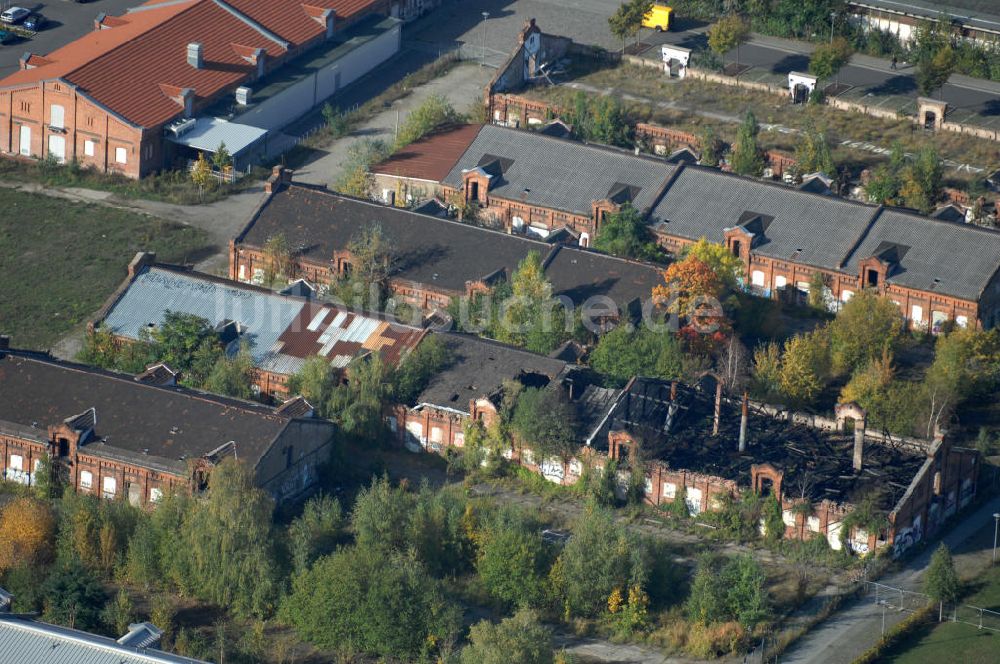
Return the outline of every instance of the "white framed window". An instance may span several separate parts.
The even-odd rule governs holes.
[[[432,427],[430,433],[430,441],[434,443],[443,443],[443,429],[439,427]]]
[[[787,284],[787,279],[783,276],[779,275],[775,277],[775,288],[784,288]]]
[[[84,142],[84,155],[92,158],[95,154],[95,142],[87,138]]]
[[[64,128],[64,109],[62,105],[52,104],[50,108],[50,120],[49,125],[54,128]]]
[[[584,247],[589,247],[589,243],[590,239],[589,234],[585,232],[580,234],[579,242],[579,246]]]
[[[911,312],[911,320],[915,322],[921,322],[923,319],[923,311],[921,306],[917,305],[912,305]]]
[[[757,270],[753,270],[751,274],[751,282],[753,286],[757,286],[762,287],[765,285],[765,275],[763,271]]]
[[[24,156],[31,156],[31,129],[29,126],[21,125],[19,133],[19,153]]]
[[[841,293],[841,301],[845,303],[849,301],[854,294],[853,291],[844,289]]]
[[[121,164],[127,164],[127,149],[122,147],[115,148],[115,159],[116,163]]]
[[[810,285],[809,282],[800,281],[795,284],[798,290],[804,293],[809,293],[810,289]]]
[[[677,488],[676,484],[669,482],[664,482],[663,485],[662,497],[668,499],[672,499],[676,498]]]
[[[104,477],[103,479],[102,488],[104,496],[108,498],[114,497],[116,493],[117,487],[117,483],[115,478],[111,477]]]
[[[814,532],[820,532],[820,519],[815,516],[807,516],[807,527],[809,531]]]
[[[155,488],[150,488],[149,500],[154,503],[159,502],[162,498],[162,489],[153,487]]]
[[[93,485],[93,474],[89,471],[84,470],[80,472],[80,487],[84,489],[91,489]]]
[[[968,317],[966,316],[960,315],[955,317],[955,321],[957,326],[965,329],[968,325]]]
[[[10,457],[10,461],[9,466],[11,470],[18,471],[23,471],[23,457],[20,455],[12,454]]]

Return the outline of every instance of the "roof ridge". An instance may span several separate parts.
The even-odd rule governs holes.
[[[150,384],[135,381],[133,374],[122,372],[65,360],[31,351],[22,351],[18,349],[10,349],[2,352],[0,359],[7,356],[93,376],[121,382],[137,388],[143,388],[175,394],[183,397],[239,409],[246,412],[267,417],[276,416],[274,409],[267,405],[179,385],[171,386]]]
[[[645,153],[637,153],[633,150],[601,143],[577,140],[548,135],[538,131],[502,126],[490,123],[484,123],[483,127],[492,127],[502,133],[506,131],[517,135],[522,135],[557,142],[564,145],[572,145],[594,149],[659,164],[665,164],[669,166],[677,166],[656,156]]]
[[[275,33],[269,30],[261,24],[226,2],[222,0],[204,0],[210,1],[243,22],[266,38],[280,46],[287,51],[290,50],[291,44],[287,41],[282,39]]]

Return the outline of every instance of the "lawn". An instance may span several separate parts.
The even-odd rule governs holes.
[[[125,277],[127,264],[138,250],[156,251],[158,259],[167,262],[196,261],[214,252],[204,231],[113,208],[81,204],[47,196],[0,188],[0,279],[3,295],[0,299],[0,332],[11,335],[13,347],[45,349],[92,314]]]
[[[961,662],[965,664],[991,664],[1000,661],[1000,632],[995,632],[967,624],[946,622],[933,624],[919,631],[904,643],[888,652],[885,661],[901,664],[926,664],[942,662]],[[973,592],[962,600],[965,604],[1000,612],[1000,569],[995,569],[973,583]],[[984,624],[1000,629],[1000,616],[984,619]]]

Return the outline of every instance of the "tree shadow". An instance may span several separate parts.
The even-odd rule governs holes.
[[[879,85],[866,89],[868,93],[876,95],[907,95],[917,91],[917,85],[915,80],[912,76],[900,75],[896,75],[886,80]]]
[[[793,71],[804,72],[808,71],[809,60],[808,56],[801,54],[790,54],[778,61],[772,68],[773,73],[786,74]]]

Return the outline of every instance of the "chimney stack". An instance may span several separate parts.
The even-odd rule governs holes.
[[[187,63],[195,69],[201,69],[204,67],[203,54],[203,48],[201,43],[195,42],[187,43],[186,51]]]
[[[739,437],[739,452],[744,453],[746,449],[746,440],[748,424],[748,402],[747,393],[744,392],[742,404]]]
[[[670,389],[670,399],[673,403],[677,398],[677,381],[672,381]]]
[[[719,431],[721,412],[722,390],[722,382],[717,379],[714,411],[713,429],[712,436],[718,435]]]
[[[854,438],[853,461],[853,468],[856,473],[860,473],[862,469],[863,454],[865,433],[865,428],[862,422],[855,421]]]

